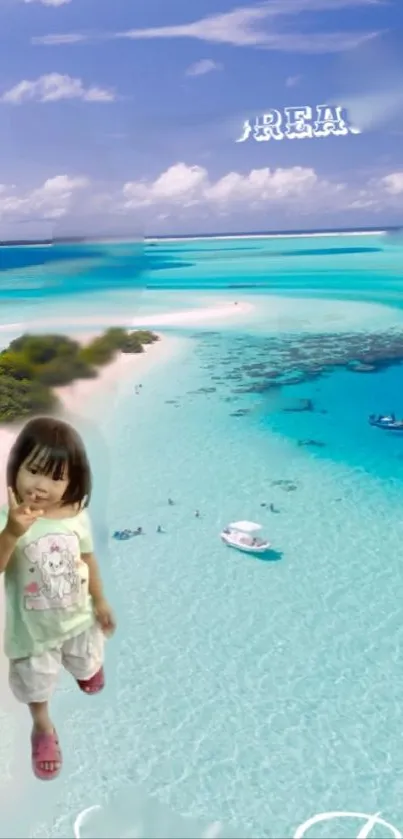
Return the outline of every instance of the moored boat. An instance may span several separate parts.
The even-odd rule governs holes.
[[[379,428],[384,430],[395,431],[403,431],[403,420],[396,419],[394,414],[386,415],[373,415],[375,414],[369,416],[369,423],[371,426]]]
[[[228,525],[220,534],[222,541],[229,546],[240,551],[253,554],[264,554],[270,549],[271,545],[269,541],[257,537],[255,534],[262,530],[262,526],[260,524],[248,521],[240,521]]]

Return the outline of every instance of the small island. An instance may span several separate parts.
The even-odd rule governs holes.
[[[25,334],[14,340],[0,354],[0,423],[17,423],[35,414],[53,412],[61,406],[53,388],[69,385],[79,379],[92,379],[98,376],[99,369],[112,362],[118,353],[143,353],[145,346],[154,343],[160,339],[155,333],[145,330],[130,331],[114,326],[85,345],[67,336],[55,334]]]

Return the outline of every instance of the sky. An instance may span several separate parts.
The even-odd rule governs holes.
[[[403,1],[399,0],[219,0],[75,0],[0,0],[0,239],[58,235],[163,235],[401,225],[403,216]],[[238,142],[247,126],[276,111],[285,123],[286,108],[312,108],[311,124],[319,106],[340,106],[347,125],[356,130],[337,136],[256,140],[253,129],[244,142]]]

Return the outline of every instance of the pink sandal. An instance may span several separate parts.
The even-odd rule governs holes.
[[[50,733],[34,732],[31,737],[32,751],[32,767],[34,774],[38,779],[45,780],[50,780],[54,779],[59,775],[62,764],[62,756],[56,731]],[[46,764],[59,764],[52,769],[45,769]]]
[[[98,672],[88,680],[77,680],[77,683],[80,689],[85,693],[90,694],[94,694],[98,693],[103,689],[105,684],[104,671],[102,666]]]

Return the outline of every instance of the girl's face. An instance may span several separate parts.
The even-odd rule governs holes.
[[[27,503],[33,508],[41,509],[45,510],[59,506],[66,491],[69,483],[69,477],[66,463],[64,470],[59,469],[47,475],[41,463],[43,464],[43,458],[40,452],[33,458],[32,453],[21,465],[17,474],[16,483],[17,494],[23,503]]]

